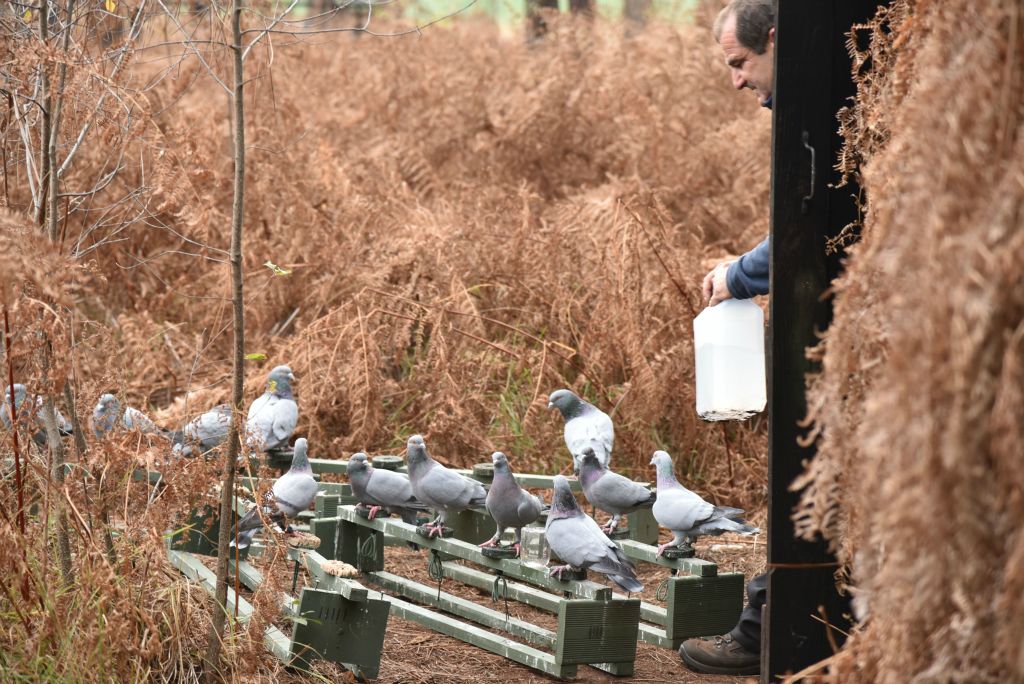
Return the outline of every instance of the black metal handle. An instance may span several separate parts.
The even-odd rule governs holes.
[[[813,199],[815,190],[816,180],[816,152],[814,147],[809,144],[809,133],[805,129],[802,133],[802,138],[803,146],[807,149],[810,154],[810,191],[808,195],[803,196],[802,201],[802,211],[804,214],[808,213],[809,207],[809,202]]]

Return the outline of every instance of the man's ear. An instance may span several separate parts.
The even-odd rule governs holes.
[[[773,27],[769,29],[768,39],[768,43],[770,47],[774,48],[775,28]]]

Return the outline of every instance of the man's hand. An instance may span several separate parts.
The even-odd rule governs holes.
[[[702,291],[704,299],[708,306],[714,306],[724,300],[733,298],[732,294],[729,290],[727,283],[727,271],[732,262],[730,261],[721,263],[705,276],[702,283]]]

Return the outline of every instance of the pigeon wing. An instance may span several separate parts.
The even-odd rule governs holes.
[[[589,488],[588,499],[599,508],[613,514],[622,514],[653,503],[653,493],[647,488],[621,475],[611,472],[605,472],[603,476],[597,479]]]
[[[298,419],[298,408],[295,400],[283,399],[274,404],[272,431],[273,439],[268,440],[268,448],[274,448],[286,443],[294,432]]]
[[[670,530],[690,530],[702,521],[708,520],[714,513],[714,506],[702,499],[699,495],[682,487],[678,488],[672,487],[659,492],[658,498],[653,507],[653,512],[656,519],[660,524]]]
[[[314,478],[308,473],[297,473],[289,471],[274,483],[273,492],[279,511],[288,517],[294,518],[302,511],[307,510],[314,500],[318,487]]]
[[[439,465],[426,472],[420,480],[418,489],[423,495],[424,502],[434,507],[458,509],[464,509],[474,505],[483,505],[487,493],[479,482],[472,480]]]
[[[408,476],[401,473],[375,469],[367,484],[366,490],[368,495],[379,505],[388,506],[402,506],[416,503]]]

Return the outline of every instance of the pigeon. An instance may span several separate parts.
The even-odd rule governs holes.
[[[650,508],[655,504],[656,493],[641,485],[619,474],[613,472],[600,463],[593,451],[587,448],[581,460],[579,480],[585,496],[593,506],[613,516],[604,529],[607,534],[612,534],[622,515],[644,508]]]
[[[592,570],[606,575],[626,592],[642,592],[643,586],[635,574],[635,567],[619,546],[605,535],[594,520],[580,509],[565,477],[560,475],[554,478],[554,494],[545,529],[545,537],[550,548],[566,565],[549,568],[549,575],[561,576],[562,572],[572,569]]]
[[[307,439],[300,438],[295,441],[291,467],[287,472],[275,481],[270,492],[265,495],[261,506],[255,506],[243,517],[239,520],[236,529],[237,544],[233,539],[230,545],[245,548],[249,546],[257,531],[261,529],[264,523],[261,515],[274,523],[287,534],[295,533],[287,522],[287,518],[296,518],[300,512],[307,510],[313,502],[318,489],[307,455]]]
[[[715,506],[705,501],[697,494],[687,489],[677,481],[671,457],[666,451],[655,451],[650,464],[656,466],[658,495],[653,507],[653,513],[658,523],[672,532],[674,540],[658,546],[657,555],[661,555],[669,546],[687,547],[700,535],[718,535],[728,531],[750,536],[759,533],[759,529],[748,524],[739,517],[745,512],[741,509]]]
[[[232,410],[230,404],[220,404],[198,416],[184,426],[181,430],[171,433],[174,454],[187,457],[192,456],[197,452],[203,454],[219,446],[226,441],[229,431]]]
[[[485,506],[486,490],[480,482],[451,471],[429,456],[422,435],[413,435],[408,439],[407,446],[408,470],[413,493],[418,500],[435,510],[438,514],[434,521],[428,524],[429,536],[442,536],[447,514]]]
[[[246,442],[253,449],[259,451],[267,451],[286,446],[296,426],[298,419],[298,408],[292,394],[292,384],[296,380],[289,366],[277,366],[269,373],[266,392],[250,404],[246,425]]]
[[[549,396],[548,408],[558,408],[565,422],[564,433],[565,443],[574,460],[574,473],[578,474],[583,452],[588,448],[593,450],[601,464],[607,467],[610,463],[614,440],[614,430],[611,418],[601,410],[582,399],[568,389],[559,389]]]
[[[369,519],[373,520],[383,508],[388,514],[397,513],[407,524],[416,524],[417,511],[426,510],[426,506],[418,501],[413,494],[409,477],[405,474],[382,469],[376,469],[369,463],[365,453],[356,453],[348,460],[347,476],[351,485],[353,494],[362,506],[369,506]]]
[[[32,434],[32,439],[39,447],[45,447],[47,440],[42,410],[45,399],[41,396],[35,396],[35,408],[31,416],[31,420],[39,429]],[[25,398],[26,399],[28,395],[26,387],[22,384],[17,383],[13,384],[15,399],[15,410],[19,420],[29,420],[23,416]],[[11,430],[10,390],[11,386],[6,386],[3,391],[3,407],[0,413],[0,420],[6,430]],[[73,431],[72,424],[60,412],[58,408],[54,405],[54,414],[59,434],[63,436],[71,435]]]
[[[161,434],[166,436],[166,431],[156,425],[150,418],[140,411],[132,407],[125,407],[122,412],[120,402],[113,394],[107,393],[101,396],[92,413],[91,428],[95,437],[102,438],[108,435],[113,431],[123,429],[140,432],[144,434]]]
[[[490,539],[480,545],[485,547],[500,546],[500,538],[506,528],[510,527],[514,528],[515,538],[514,548],[518,557],[520,550],[522,528],[538,519],[543,511],[542,502],[535,496],[523,490],[515,480],[508,464],[507,457],[501,452],[493,452],[492,457],[494,477],[486,497],[486,508],[497,525],[496,534]]]

